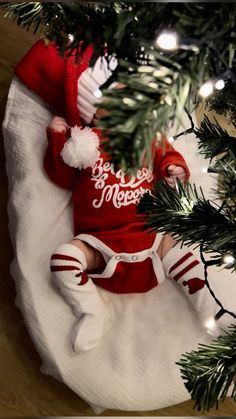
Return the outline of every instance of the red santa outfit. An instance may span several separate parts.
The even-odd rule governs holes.
[[[205,291],[202,266],[189,251],[175,247],[161,261],[157,253],[162,236],[145,230],[143,218],[137,216],[136,205],[144,192],[151,190],[155,181],[166,176],[168,166],[175,165],[182,166],[186,172],[186,180],[190,175],[183,157],[165,140],[165,151],[152,145],[153,171],[144,165],[135,175],[128,175],[122,170],[115,169],[98,138],[100,134],[99,130],[84,127],[91,121],[95,109],[93,103],[97,101],[91,91],[104,82],[103,76],[97,78],[88,68],[94,50],[90,45],[76,64],[74,56],[61,58],[54,44],[46,47],[41,39],[31,49],[15,69],[16,74],[24,84],[36,93],[53,108],[54,112],[63,116],[72,128],[65,134],[47,129],[48,143],[44,164],[50,179],[61,187],[71,189],[74,209],[74,231],[77,238],[99,250],[105,259],[106,267],[102,273],[86,274],[87,263],[86,258],[82,251],[72,244],[61,245],[51,257],[51,269],[53,277],[67,301],[72,307],[76,317],[82,316],[72,335],[72,342],[75,350],[87,350],[96,346],[102,334],[104,319],[104,306],[95,284],[116,293],[146,292],[162,282],[167,274],[180,284],[187,296],[191,298],[194,306],[203,319],[208,315],[216,312],[216,307],[204,309],[208,301]],[[77,148],[78,143],[72,138],[76,131],[82,139],[83,146],[77,156],[71,154],[72,164],[67,152],[70,146]],[[94,151],[92,160],[86,154],[91,145]],[[80,120],[79,107],[83,118]],[[84,160],[80,158],[80,154],[84,154]],[[79,165],[74,164],[74,160],[78,160]]]
[[[45,168],[50,178],[60,186],[74,190],[72,196],[74,212],[74,231],[76,236],[100,251],[107,262],[105,270],[100,274],[89,274],[96,284],[113,292],[121,293],[146,292],[164,280],[164,274],[161,262],[156,252],[160,244],[161,237],[153,232],[148,233],[144,228],[144,219],[137,216],[136,206],[143,193],[150,190],[157,179],[167,176],[167,167],[172,164],[184,166],[188,177],[188,168],[182,156],[165,140],[165,153],[161,148],[153,147],[153,170],[144,166],[134,175],[128,175],[121,169],[116,171],[107,154],[101,149],[101,154],[93,167],[79,170],[64,164],[61,153],[70,134],[60,133],[47,129],[49,146],[45,158]]]

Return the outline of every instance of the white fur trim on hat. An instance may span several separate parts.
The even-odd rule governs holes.
[[[85,169],[89,167],[93,168],[100,155],[99,146],[99,138],[96,133],[93,132],[91,128],[87,127],[83,128],[77,127],[79,126],[74,126],[71,130],[71,136],[65,144],[61,152],[61,155],[64,162],[71,167],[81,169]]]
[[[96,111],[95,104],[99,103],[102,100],[95,94],[103,84],[107,81],[112,74],[112,72],[116,67],[118,63],[116,57],[110,57],[109,66],[107,60],[103,57],[99,57],[96,62],[94,66],[86,69],[80,76],[77,83],[78,85],[78,90],[77,105],[79,112],[80,116],[86,124],[90,124],[91,121]]]

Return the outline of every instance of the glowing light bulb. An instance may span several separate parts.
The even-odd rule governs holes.
[[[174,50],[178,48],[178,37],[176,33],[175,32],[165,31],[158,36],[158,37],[156,41],[157,47],[158,45],[161,49],[168,50]]]
[[[208,173],[208,167],[203,167],[202,169],[202,173]]]
[[[93,95],[97,98],[101,98],[102,96],[102,91],[100,89],[96,89],[93,93]]]
[[[223,79],[218,80],[215,84],[215,87],[217,90],[221,90],[225,87],[225,83]]]
[[[225,255],[223,258],[224,263],[228,263],[226,264],[230,263],[232,263],[236,260],[235,259],[232,255]]]
[[[200,96],[203,96],[201,97],[205,98],[209,96],[213,93],[214,87],[213,83],[210,81],[206,82],[200,87],[200,88],[198,92]]]
[[[215,318],[210,318],[208,319],[207,319],[204,325],[207,330],[211,331],[216,327],[216,323],[214,319]]]
[[[141,94],[137,94],[136,98],[139,100],[143,100],[143,97],[145,97]]]
[[[171,136],[167,138],[167,139],[169,143],[173,143],[174,141],[174,137]]]
[[[74,36],[71,34],[69,34],[68,37],[71,43],[72,42],[74,41]]]

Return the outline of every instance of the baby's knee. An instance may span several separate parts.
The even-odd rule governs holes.
[[[95,273],[105,268],[105,262],[103,257],[99,251],[93,247],[79,239],[75,238],[69,243],[74,246],[82,252],[84,253],[87,263],[87,271],[91,273],[93,272]]]
[[[159,247],[157,251],[157,253],[161,260],[164,258],[164,257],[169,251],[176,243],[176,240],[168,234],[165,234],[162,239]]]

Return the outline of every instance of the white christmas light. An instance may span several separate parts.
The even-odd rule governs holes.
[[[202,173],[208,173],[208,167],[203,167],[202,169]]]
[[[223,79],[218,80],[215,84],[215,87],[217,90],[221,90],[225,87],[225,83]]]
[[[200,96],[203,96],[201,97],[205,98],[209,96],[213,93],[214,87],[213,83],[210,81],[206,82],[200,87],[200,88],[198,92]]]
[[[167,139],[169,143],[173,143],[174,141],[174,137],[171,136],[167,138]]]
[[[157,47],[158,45],[161,49],[168,50],[176,50],[178,47],[178,37],[176,33],[175,32],[165,31],[158,36],[158,37],[156,41]]]
[[[136,98],[139,100],[143,100],[143,95],[141,94],[137,94]]]
[[[230,263],[232,263],[236,260],[235,259],[232,255],[225,255],[223,258],[224,263],[228,263],[226,264]]]
[[[96,89],[93,93],[93,95],[97,98],[101,98],[102,96],[102,91],[100,89]]]
[[[68,37],[70,42],[73,42],[74,40],[74,36],[71,34],[69,34]]]
[[[209,318],[205,323],[205,328],[210,331],[214,329],[216,327],[216,323],[214,319],[215,318]]]

